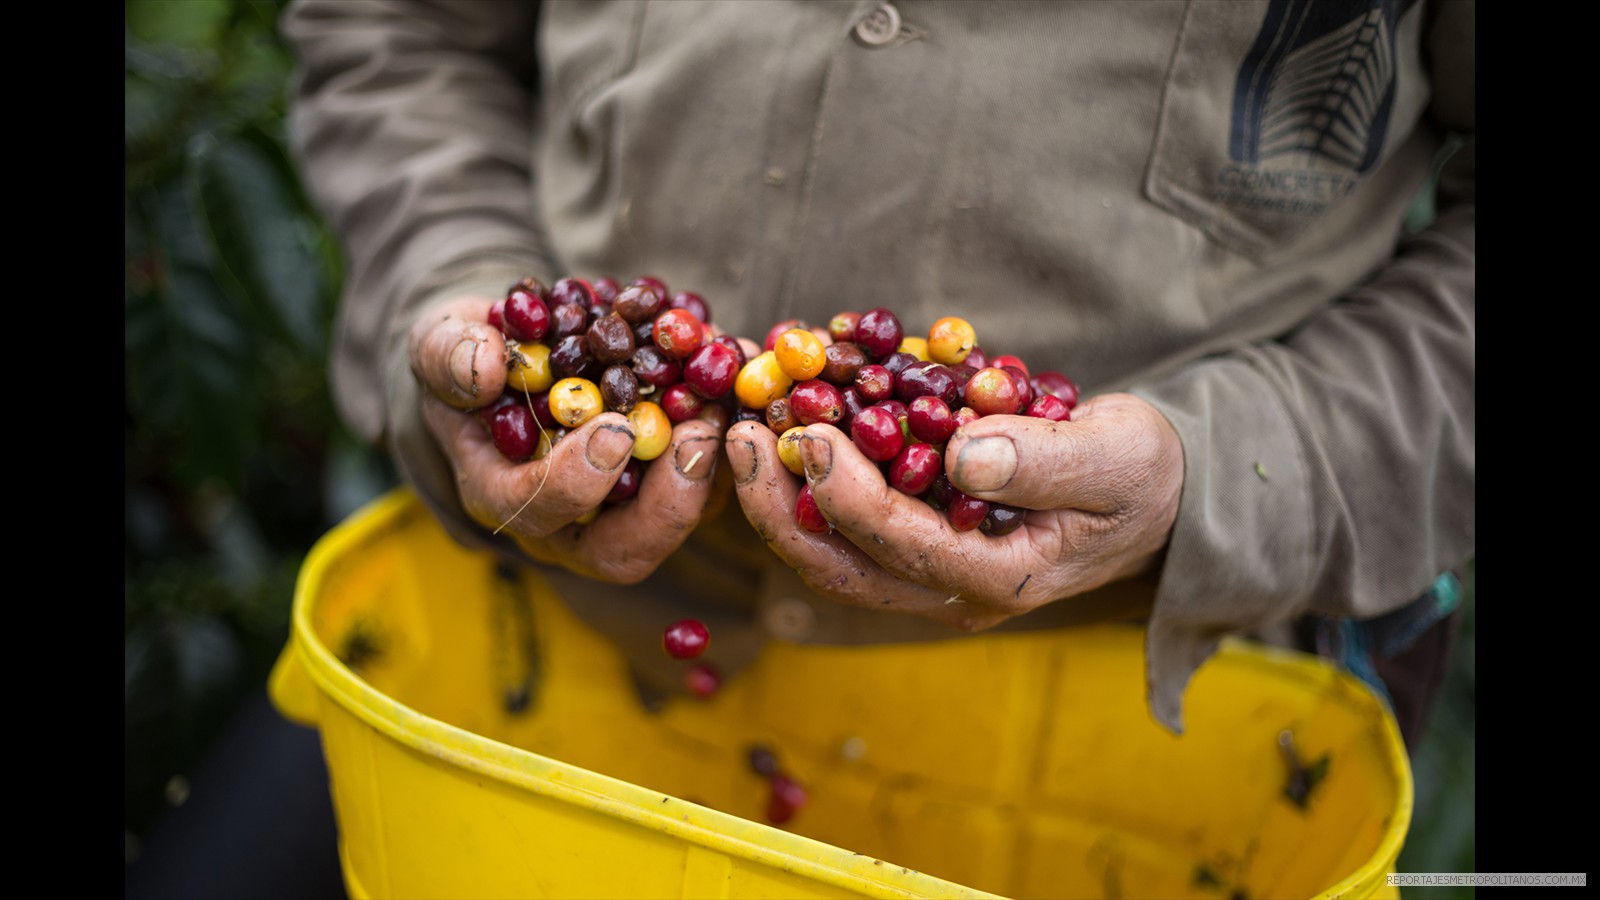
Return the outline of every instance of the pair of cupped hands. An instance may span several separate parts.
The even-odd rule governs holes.
[[[1002,537],[955,529],[928,503],[893,489],[847,434],[825,423],[807,426],[799,448],[816,503],[834,530],[820,535],[799,528],[794,512],[800,484],[779,459],[776,435],[762,422],[739,422],[722,434],[712,421],[692,420],[675,425],[667,452],[648,467],[634,501],[608,508],[586,525],[574,523],[606,497],[631,455],[634,435],[625,416],[607,411],[577,428],[541,459],[515,464],[501,455],[471,411],[498,398],[505,386],[505,340],[486,318],[493,299],[460,296],[427,309],[410,331],[410,367],[421,384],[424,421],[453,466],[463,507],[479,524],[510,534],[531,557],[600,580],[631,585],[645,578],[684,542],[709,508],[718,465],[728,465],[743,513],[770,548],[821,595],[845,604],[917,614],[969,631],[983,630],[1057,600],[1154,569],[1164,551],[1177,513],[1184,472],[1182,444],[1169,421],[1147,401],[1125,392],[1096,396],[1075,407],[1070,423],[1017,416],[987,416],[963,426],[948,442],[943,463],[954,486],[973,497],[1027,509],[1023,526]]]

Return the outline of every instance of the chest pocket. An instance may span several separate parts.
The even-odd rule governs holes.
[[[1356,192],[1402,141],[1425,106],[1426,90],[1420,56],[1421,4],[1413,0],[1262,0],[1258,2],[1209,3],[1192,0],[1184,16],[1167,83],[1145,185],[1146,197],[1196,226],[1219,243],[1259,260],[1287,243]]]

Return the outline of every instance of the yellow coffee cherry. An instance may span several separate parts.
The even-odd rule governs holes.
[[[945,317],[936,321],[930,330],[926,344],[929,355],[933,361],[944,365],[956,365],[962,363],[977,344],[977,340],[974,328],[966,320],[956,317]]]
[[[563,426],[570,429],[579,427],[590,419],[604,411],[604,403],[598,387],[589,380],[570,376],[557,382],[550,388],[549,402],[552,415]]]
[[[633,457],[646,462],[656,459],[664,453],[671,442],[672,432],[672,423],[658,404],[641,400],[627,415],[635,434]]]
[[[897,351],[913,355],[920,361],[930,361],[928,340],[914,336],[908,336],[903,338]]]
[[[774,351],[765,351],[746,363],[736,377],[735,388],[736,397],[743,406],[762,411],[775,400],[786,396],[794,381],[781,367]]]
[[[805,430],[804,426],[797,426],[787,429],[780,437],[777,444],[778,454],[783,465],[794,474],[803,477],[805,473],[804,465],[800,453],[800,440]]]
[[[822,371],[826,363],[825,348],[821,340],[808,329],[794,328],[780,334],[774,344],[773,353],[784,374],[794,381],[802,381],[816,378]]]
[[[527,393],[537,393],[549,389],[554,380],[549,358],[551,349],[543,344],[534,342],[508,344],[510,359],[507,376],[507,384]]]

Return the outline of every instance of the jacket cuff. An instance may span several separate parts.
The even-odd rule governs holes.
[[[1146,639],[1146,687],[1153,716],[1175,733],[1183,732],[1182,696],[1192,675],[1215,651],[1224,635],[1285,621],[1304,609],[1312,578],[1315,542],[1309,470],[1292,420],[1265,377],[1248,360],[1254,351],[1243,350],[1230,357],[1203,362],[1167,379],[1131,391],[1156,406],[1180,435],[1185,455],[1185,473],[1178,514],[1161,571]]]

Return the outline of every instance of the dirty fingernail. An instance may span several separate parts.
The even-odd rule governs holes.
[[[634,434],[621,426],[613,425],[602,425],[592,434],[586,449],[586,457],[593,466],[604,471],[610,471],[623,464],[631,455],[634,445]]]
[[[675,467],[685,478],[696,481],[704,480],[713,472],[717,461],[716,448],[716,438],[701,438],[683,442],[677,449],[674,456]]]
[[[477,395],[477,381],[475,367],[475,358],[478,342],[469,339],[460,341],[450,353],[448,365],[451,378],[458,390],[469,395]]]
[[[726,447],[732,472],[737,484],[742,485],[750,483],[757,475],[758,464],[753,445],[750,441],[735,438],[726,442]]]
[[[831,471],[832,456],[830,443],[823,439],[806,436],[801,439],[800,449],[807,476],[814,482],[825,479]]]
[[[1015,475],[1018,463],[1016,447],[1008,437],[985,437],[971,440],[960,450],[954,475],[958,487],[969,492],[983,492],[999,490],[1005,487]]]

